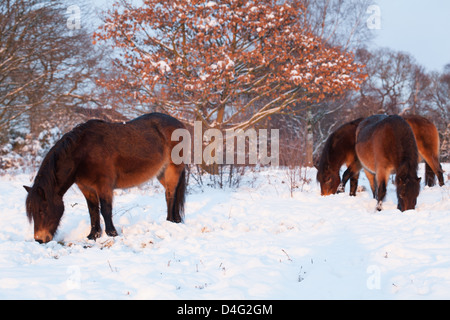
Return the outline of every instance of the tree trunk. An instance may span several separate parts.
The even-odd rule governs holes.
[[[312,167],[313,165],[313,144],[314,140],[313,129],[313,118],[311,110],[307,110],[307,127],[305,148],[305,158],[304,165],[308,167]]]

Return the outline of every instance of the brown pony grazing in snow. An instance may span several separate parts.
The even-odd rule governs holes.
[[[349,179],[351,184],[350,191],[350,195],[356,195],[359,173],[362,167],[356,155],[355,148],[356,129],[358,125],[364,118],[360,118],[345,124],[340,127],[331,134],[327,140],[323,149],[317,168],[317,180],[320,184],[321,190],[321,194],[325,196],[343,191],[343,187]],[[340,169],[343,164],[347,165],[348,170],[344,173],[342,183],[339,174]]]
[[[356,153],[363,167],[370,182],[374,195],[378,202],[376,207],[378,211],[382,210],[382,202],[386,194],[386,189],[389,177],[392,172],[396,174],[395,182],[397,190],[398,204],[398,209],[402,211],[414,209],[420,190],[420,178],[417,177],[418,163],[419,156],[417,146],[413,132],[410,125],[401,117],[396,115],[389,116],[385,115],[374,115],[363,120],[358,126],[356,133],[356,143],[355,147]]]
[[[175,165],[171,159],[171,151],[176,142],[171,141],[172,131],[185,127],[181,122],[170,116],[159,113],[149,113],[125,123],[111,123],[98,120],[91,120],[77,126],[71,131],[65,134],[50,150],[43,161],[31,188],[24,186],[28,193],[26,200],[26,209],[29,220],[34,222],[34,239],[43,244],[53,239],[64,211],[63,196],[75,182],[86,199],[91,221],[91,230],[87,239],[95,239],[101,236],[99,211],[102,215],[105,223],[106,235],[116,236],[117,232],[113,224],[112,215],[113,188],[126,188],[138,185],[156,176],[164,187],[167,205],[167,220],[178,223],[183,219],[186,183],[184,164]]]
[[[343,192],[346,184],[349,178],[351,182],[350,191],[350,195],[355,195],[358,183],[359,170],[361,169],[361,165],[356,155],[354,147],[357,125],[363,120],[360,118],[342,126],[332,133],[328,139],[323,149],[318,167],[317,179],[320,183],[322,195],[328,195]],[[405,115],[403,117],[412,128],[416,141],[420,157],[425,160],[425,185],[434,187],[436,175],[440,186],[444,185],[443,171],[439,161],[439,135],[436,127],[431,121],[424,117],[417,115]],[[347,169],[343,175],[341,183],[339,174],[340,168],[345,162]]]

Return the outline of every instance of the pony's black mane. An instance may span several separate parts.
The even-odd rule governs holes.
[[[50,149],[48,153],[44,159],[40,168],[37,175],[35,182],[41,182],[45,184],[49,184],[53,186],[58,182],[57,172],[59,160],[65,159],[71,152],[73,148],[77,143],[82,136],[87,126],[91,121],[78,125],[73,129],[62,136],[60,140]]]
[[[40,188],[38,193],[29,193],[26,203],[27,218],[31,221],[32,219],[32,212],[36,212],[39,208],[39,204],[42,199],[39,198],[39,191],[44,194],[47,199],[60,187],[63,182],[58,174],[58,169],[63,166],[65,161],[72,153],[75,146],[77,146],[80,139],[83,135],[87,126],[88,126],[93,122],[104,122],[100,120],[91,120],[89,121],[78,125],[62,136],[48,152],[43,161],[35,177],[33,188]]]
[[[410,153],[409,155],[404,156],[400,166],[397,168],[396,173],[396,177],[403,178],[415,178],[417,173],[419,160],[418,162],[419,155],[417,149],[418,148],[413,148],[412,145],[415,144],[415,139],[407,144],[406,143],[406,147]]]
[[[334,132],[333,132],[326,141],[322,151],[322,155],[320,158],[318,166],[318,174],[324,172],[330,162],[330,152],[332,149],[332,147],[336,133]]]
[[[324,146],[322,150],[322,155],[320,158],[317,168],[318,169],[317,176],[318,177],[327,170],[329,170],[331,165],[332,161],[336,161],[335,157],[338,156],[332,152],[335,147],[336,140],[340,139],[341,135],[340,131],[346,126],[351,125],[356,125],[364,119],[359,118],[345,124],[341,126],[332,133],[326,141]],[[337,165],[341,166],[341,163],[337,163]]]

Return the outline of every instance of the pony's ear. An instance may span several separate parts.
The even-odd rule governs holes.
[[[31,190],[31,187],[23,185],[24,188],[27,192],[28,194]]]

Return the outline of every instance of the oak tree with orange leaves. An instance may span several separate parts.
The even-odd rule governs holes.
[[[122,0],[115,3],[112,10],[106,12],[105,23],[94,36],[96,41],[109,41],[120,51],[120,57],[116,59],[117,77],[100,83],[108,88],[121,89],[145,105],[157,105],[173,115],[190,120],[201,120],[206,128],[245,129],[276,113],[285,112],[296,102],[320,102],[326,97],[337,96],[349,90],[356,90],[365,77],[361,65],[355,63],[352,54],[331,46],[312,33],[303,19],[305,8],[299,0],[286,1],[256,0],[222,0],[218,1],[196,0],[174,0],[170,1],[144,0],[142,6],[135,6],[132,1]]]

